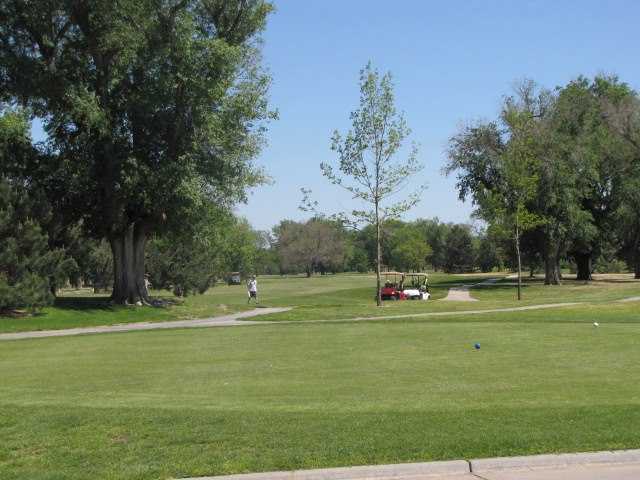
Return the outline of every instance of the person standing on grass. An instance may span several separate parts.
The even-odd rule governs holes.
[[[247,303],[249,304],[252,298],[255,299],[256,304],[258,303],[257,284],[256,276],[254,274],[248,282],[247,281],[248,297],[248,301]]]

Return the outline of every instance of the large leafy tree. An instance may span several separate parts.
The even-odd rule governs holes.
[[[152,233],[183,228],[194,205],[203,197],[221,203],[242,200],[246,186],[259,182],[262,176],[250,163],[262,145],[263,121],[273,116],[265,103],[269,79],[260,68],[259,36],[272,5],[261,0],[126,0],[122,1],[10,0],[0,2],[0,87],[10,100],[28,105],[43,121],[49,138],[47,162],[32,172],[35,181],[48,185],[48,193],[70,220],[79,220],[91,236],[109,240],[114,261],[113,301],[121,303],[145,302],[148,297],[144,281],[145,244]]]
[[[521,243],[522,233],[530,230],[541,222],[539,216],[529,208],[535,194],[539,176],[538,172],[539,160],[544,148],[543,144],[540,140],[540,123],[538,119],[544,116],[549,103],[547,91],[537,92],[534,82],[524,82],[518,90],[518,95],[507,99],[502,114],[502,118],[509,134],[501,160],[501,181],[493,192],[489,204],[493,214],[494,226],[503,228],[512,235],[516,254],[517,276],[517,297],[519,301],[522,297],[522,266]]]
[[[155,289],[172,289],[176,296],[185,296],[195,293],[203,293],[229,272],[237,270],[247,275],[253,271],[257,252],[257,233],[252,230],[246,220],[237,218],[227,211],[204,204],[199,207],[198,217],[187,230],[170,232],[152,239],[147,250],[147,261],[150,280]]]
[[[624,156],[620,186],[620,199],[614,217],[622,252],[633,270],[636,279],[640,279],[640,99],[636,92],[631,92],[621,98],[608,98],[603,104],[603,112],[609,127],[622,142]]]
[[[537,91],[534,82],[526,81],[519,85],[515,96],[505,98],[499,122],[480,123],[463,128],[461,132],[451,138],[448,152],[449,162],[446,168],[446,173],[457,172],[459,195],[462,200],[470,196],[476,208],[476,215],[492,224],[494,230],[499,229],[512,239],[515,249],[518,278],[517,297],[521,300],[521,234],[537,225],[539,219],[530,206],[538,185],[538,171],[542,147],[540,140],[540,120],[545,114],[549,101],[547,91]]]
[[[577,195],[580,211],[574,218],[569,254],[574,258],[577,266],[577,279],[590,281],[594,263],[602,251],[606,251],[614,242],[615,213],[624,197],[622,187],[625,180],[625,166],[627,151],[623,141],[607,124],[605,110],[608,104],[617,104],[632,94],[629,87],[614,77],[599,76],[591,81],[582,76],[560,89],[553,117],[555,141],[553,150],[558,153],[576,174],[574,190]]]

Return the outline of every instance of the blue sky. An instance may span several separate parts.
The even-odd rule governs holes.
[[[616,73],[635,88],[640,88],[640,65],[638,61],[640,4],[637,0],[564,0],[560,1],[476,0],[441,1],[397,0],[275,0],[277,11],[271,16],[264,38],[264,60],[273,77],[271,101],[281,117],[269,126],[268,145],[257,160],[274,179],[273,185],[259,187],[250,193],[248,203],[236,209],[258,229],[269,229],[283,218],[302,219],[306,215],[298,209],[301,187],[311,188],[323,211],[330,213],[357,207],[349,196],[329,184],[320,174],[319,162],[336,160],[329,148],[333,129],[344,131],[349,127],[348,116],[358,103],[358,72],[370,59],[379,70],[393,72],[398,108],[403,111],[413,132],[412,139],[420,144],[420,159],[426,166],[414,183],[428,183],[421,203],[405,218],[436,217],[446,221],[466,222],[473,208],[458,201],[454,179],[441,176],[446,142],[462,121],[493,118],[498,114],[500,101],[518,79],[531,78],[549,88],[561,85],[581,74]],[[43,136],[37,125],[33,133],[37,140]]]
[[[329,184],[320,174],[319,163],[336,159],[330,148],[330,136],[334,129],[347,130],[349,112],[358,105],[358,71],[370,60],[382,71],[392,71],[398,108],[404,111],[413,133],[412,138],[420,144],[420,158],[426,167],[418,180],[429,184],[422,201],[406,218],[437,216],[446,221],[465,222],[473,208],[458,201],[454,179],[441,176],[446,143],[461,121],[496,117],[502,96],[509,93],[515,81],[528,77],[550,88],[563,84],[581,74],[615,73],[636,88],[640,87],[639,36],[640,1],[544,1],[470,0],[465,1],[293,0],[274,0],[277,10],[271,17],[265,34],[264,59],[273,77],[271,99],[281,118],[270,125],[268,136],[269,145],[257,160],[273,178],[275,185],[259,187],[250,195],[248,203],[237,208],[256,228],[268,229],[283,218],[300,219],[306,215],[296,209],[301,199],[300,187],[311,188],[322,209],[328,212],[349,209],[355,206],[348,196]]]

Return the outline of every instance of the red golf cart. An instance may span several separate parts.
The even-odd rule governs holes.
[[[426,273],[413,273],[391,272],[384,272],[382,275],[382,285],[380,293],[382,300],[404,300],[408,299],[415,300],[426,300],[430,298],[428,283],[428,278]]]
[[[382,300],[404,300],[407,298],[403,291],[403,287],[404,273],[400,272],[384,272],[382,275],[382,285],[380,293]]]

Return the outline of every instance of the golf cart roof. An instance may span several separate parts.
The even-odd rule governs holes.
[[[429,275],[426,273],[419,272],[415,273],[406,273],[403,275],[408,276],[422,276],[426,277]]]

